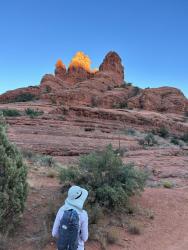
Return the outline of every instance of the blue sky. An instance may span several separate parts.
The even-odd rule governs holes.
[[[188,95],[188,0],[97,0],[93,1],[79,0],[66,1],[62,0],[10,0],[8,1],[1,1],[0,6],[0,93],[12,89],[19,87],[39,84],[41,77],[46,73],[52,73],[54,69],[54,65],[57,59],[61,58],[66,65],[68,65],[73,55],[80,50],[89,55],[93,63],[92,67],[98,67],[102,61],[106,53],[111,50],[118,52],[122,59],[125,69],[125,80],[131,82],[140,87],[148,87],[171,86],[180,88],[187,97]]]

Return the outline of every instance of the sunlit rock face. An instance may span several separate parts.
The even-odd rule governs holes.
[[[69,83],[69,84],[73,84],[81,81],[86,80],[94,76],[94,72],[95,74],[97,71],[97,69],[91,69],[91,59],[86,55],[82,52],[80,51],[76,53],[73,58],[72,58],[67,70],[61,59],[58,60],[56,64],[55,72],[55,76]]]
[[[57,105],[78,106],[84,106],[104,108],[125,108],[154,111],[160,112],[184,114],[188,112],[188,101],[181,91],[175,88],[167,87],[144,90],[134,86],[124,84],[124,68],[122,64],[120,56],[115,52],[112,51],[107,54],[104,59],[98,70],[93,70],[91,67],[91,61],[89,57],[79,50],[71,60],[67,69],[66,67],[61,59],[56,61],[54,74],[47,74],[43,76],[39,86],[19,89],[8,92],[0,96],[0,103],[22,101],[26,99],[37,99],[48,100]]]
[[[60,59],[56,62],[55,69],[55,76],[59,78],[63,78],[65,76],[66,72],[66,68],[61,59]]]

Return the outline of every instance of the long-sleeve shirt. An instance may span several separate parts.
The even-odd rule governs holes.
[[[80,231],[78,238],[78,249],[76,250],[84,250],[84,242],[86,242],[88,238],[88,215],[86,211],[84,210],[78,212],[79,220],[79,233]],[[58,212],[55,219],[52,231],[52,236],[56,238],[58,238],[58,233],[60,222],[63,216],[64,212],[64,211],[63,207],[61,207]]]

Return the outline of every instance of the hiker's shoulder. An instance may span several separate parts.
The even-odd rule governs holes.
[[[86,210],[82,210],[81,214],[80,212],[81,217],[86,218],[88,218],[88,214]]]
[[[60,215],[60,216],[64,213],[64,209],[63,206],[61,206],[58,211],[58,215]]]

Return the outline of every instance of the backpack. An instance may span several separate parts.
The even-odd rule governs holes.
[[[79,224],[79,218],[78,214],[75,210],[71,209],[69,210],[65,210],[62,218],[60,222],[59,231],[59,235],[57,243],[58,250],[77,250],[78,246],[78,242]]]

